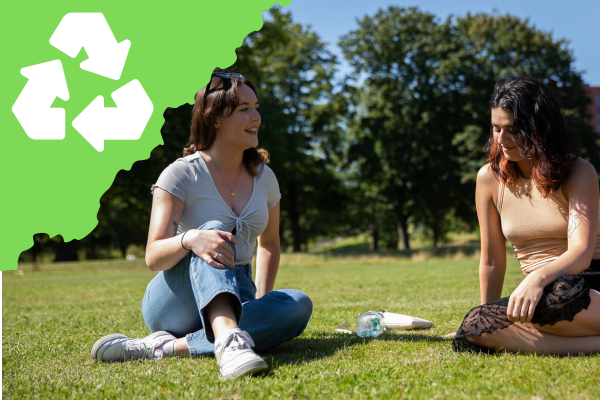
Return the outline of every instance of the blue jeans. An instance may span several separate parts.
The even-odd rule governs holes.
[[[236,265],[235,269],[226,268],[221,270],[212,267],[191,252],[170,270],[159,272],[148,285],[142,303],[142,310],[145,322],[151,332],[166,331],[179,338],[185,336],[191,356],[200,356],[214,353],[214,332],[209,322],[205,319],[204,310],[214,297],[223,293],[231,293],[238,326],[249,333],[256,345],[255,350],[260,351],[273,347],[299,336],[308,324],[312,311],[312,303],[308,296],[299,291],[286,289],[269,292],[259,299],[255,299],[256,287],[252,279],[251,265]],[[220,221],[209,221],[198,229],[203,230],[217,230],[226,231],[225,227]]]

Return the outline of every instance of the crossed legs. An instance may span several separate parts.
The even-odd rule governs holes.
[[[573,321],[560,321],[553,325],[544,325],[515,323],[506,328],[497,330],[491,333],[485,333],[480,336],[472,336],[467,339],[475,345],[501,351],[530,353],[540,355],[568,355],[591,354],[600,352],[600,292],[590,289],[591,302],[588,308],[582,310],[574,316]]]
[[[232,304],[234,300],[230,294],[219,294],[206,306],[205,311],[206,316],[214,331],[215,337],[218,337],[222,333],[232,329],[238,328],[235,313]],[[183,357],[190,357],[190,352],[187,343],[186,338],[183,337],[176,340],[174,344],[174,356]]]
[[[258,350],[270,348],[300,335],[308,323],[312,312],[312,302],[305,294],[296,290],[278,290],[265,294],[261,299],[255,299],[255,290],[249,265],[239,265],[234,269],[216,270],[195,255],[190,254],[172,269],[160,272],[149,284],[141,306],[147,327],[153,332],[166,331],[177,337],[174,347],[175,355],[183,357],[213,354],[215,338],[225,331],[239,327],[250,334]],[[220,222],[212,221],[199,228],[225,230]]]

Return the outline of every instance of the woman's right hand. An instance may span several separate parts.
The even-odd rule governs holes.
[[[206,262],[212,267],[218,269],[226,269],[224,267],[235,268],[234,259],[234,252],[232,248],[226,241],[227,240],[234,245],[236,244],[232,234],[230,232],[211,230],[205,230],[191,229],[186,232],[181,243],[188,249],[189,249]]]

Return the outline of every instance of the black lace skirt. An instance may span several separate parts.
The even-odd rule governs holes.
[[[590,289],[600,291],[600,260],[592,260],[590,267],[579,275],[566,275],[544,288],[543,294],[536,308],[531,322],[540,325],[552,325],[563,320],[572,321],[575,315],[583,309],[587,309],[591,301],[589,293]],[[465,352],[488,351],[471,343],[467,338],[471,336],[480,336],[484,333],[491,333],[496,330],[505,328],[513,324],[507,317],[507,308],[510,297],[506,297],[477,307],[467,313],[452,343],[452,347],[455,352]]]

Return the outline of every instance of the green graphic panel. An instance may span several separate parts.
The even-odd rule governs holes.
[[[19,254],[32,246],[34,233],[48,233],[50,237],[61,234],[65,241],[83,238],[96,227],[100,198],[110,186],[119,170],[130,169],[134,162],[148,158],[153,148],[162,143],[160,129],[164,122],[163,113],[166,108],[192,102],[194,94],[207,83],[212,69],[228,67],[236,61],[235,49],[241,45],[246,35],[262,27],[262,12],[274,5],[274,0],[230,0],[208,1],[203,0],[153,3],[137,1],[71,1],[49,2],[36,0],[29,2],[9,2],[2,5],[0,15],[0,31],[3,38],[0,105],[1,136],[0,155],[2,182],[0,249],[0,270],[16,269]],[[104,107],[117,107],[110,93],[137,79],[153,104],[153,112],[139,140],[105,140],[103,151],[97,151],[70,123],[99,95],[104,96]],[[83,48],[74,59],[54,47],[48,42],[64,16],[70,13],[103,13],[117,44],[129,39],[131,44],[121,76],[115,80],[83,70],[79,65],[89,57]],[[29,137],[11,109],[29,81],[20,72],[22,68],[51,61],[61,60],[70,97],[67,101],[56,98],[51,107],[65,109],[65,135],[63,140],[34,140]],[[37,124],[43,124],[48,117],[35,106],[36,95],[21,111]],[[292,0],[284,0],[280,5],[288,5]]]

